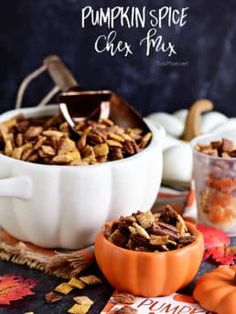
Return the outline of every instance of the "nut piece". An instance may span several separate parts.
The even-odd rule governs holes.
[[[225,152],[231,152],[229,151],[233,150],[234,145],[232,141],[224,138],[222,140],[222,151]]]
[[[150,141],[152,137],[152,133],[150,132],[146,134],[141,140],[139,147],[143,149],[144,148],[147,146]]]
[[[111,313],[114,314],[137,314],[138,312],[138,310],[134,308],[133,308],[130,306],[125,306],[117,310],[112,311]]]
[[[180,234],[180,235],[184,235],[188,231],[185,223],[183,219],[179,214],[177,217],[177,219],[178,221],[176,226]]]
[[[110,160],[116,160],[123,159],[123,156],[122,149],[118,147],[111,147],[109,151],[109,154]]]
[[[27,161],[30,157],[33,152],[33,148],[26,148],[26,150],[25,148],[21,158],[22,160]]]
[[[133,227],[136,229],[137,233],[144,237],[145,238],[149,240],[150,238],[150,236],[146,230],[142,227],[136,223],[133,223]]]
[[[87,135],[85,134],[83,134],[77,143],[78,149],[81,150],[86,146],[87,139]]]
[[[235,149],[231,151],[229,152],[231,153],[222,153],[222,157],[227,158],[231,157],[235,158],[236,156],[236,150]]]
[[[135,128],[131,129],[133,128],[129,128],[128,127],[127,132],[133,140],[140,140],[142,136],[141,137],[142,131],[142,130],[138,128]]]
[[[34,146],[34,150],[38,150],[47,140],[47,137],[44,137],[44,136],[40,138],[39,139]]]
[[[100,144],[106,141],[106,136],[101,132],[97,131],[93,131],[92,133],[92,131],[88,133],[87,137],[91,144],[95,145]]]
[[[72,162],[74,157],[73,153],[66,153],[68,154],[58,155],[56,156],[52,159],[53,163],[58,164],[63,164],[68,165]]]
[[[42,145],[41,147],[42,153],[43,151],[44,156],[50,156],[48,157],[52,156],[55,156],[56,152],[54,148],[50,146],[46,145]]]
[[[120,292],[122,293],[116,293],[113,297],[113,301],[116,303],[130,304],[134,304],[136,300],[136,297],[131,294],[124,292]]]
[[[43,129],[43,128],[39,126],[37,127],[32,126],[26,131],[25,136],[25,137],[29,139],[34,138],[38,136],[42,133]]]
[[[48,137],[59,137],[59,138],[63,136],[64,136],[63,132],[52,130],[46,130],[48,131],[44,131],[43,134],[44,135]]]
[[[24,141],[24,137],[22,133],[18,133],[16,137],[15,142],[18,147],[22,146]]]
[[[107,140],[107,143],[109,146],[122,148],[123,147],[121,143],[119,141],[113,140]]]
[[[130,140],[132,141],[128,140],[125,140],[124,144],[123,145],[124,149],[128,154],[132,155],[138,152],[139,150],[139,149],[136,143],[134,142],[136,141]]]
[[[100,119],[99,122],[107,126],[113,126],[114,124],[114,122],[112,120],[103,118],[104,119]]]
[[[108,132],[108,137],[113,140],[120,142],[124,142],[124,138],[121,136],[111,132]]]
[[[62,299],[62,296],[59,295],[52,291],[50,292],[45,295],[45,299],[47,303],[51,304],[59,301]]]

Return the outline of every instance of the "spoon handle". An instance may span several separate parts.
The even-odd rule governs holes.
[[[52,79],[56,85],[58,85],[63,92],[67,91],[75,87],[78,87],[78,83],[69,70],[57,55],[50,55],[44,59],[44,63],[46,66]]]

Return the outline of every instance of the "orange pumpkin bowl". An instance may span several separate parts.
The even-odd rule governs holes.
[[[122,248],[113,244],[104,237],[104,228],[98,233],[95,242],[95,253],[97,264],[107,280],[115,289],[128,292],[139,296],[148,297],[163,296],[168,295],[187,285],[195,276],[199,268],[202,258],[204,250],[204,243],[202,235],[192,223],[185,222],[191,234],[196,236],[195,241],[179,249],[166,252],[138,252]],[[112,221],[108,224],[112,225]]]

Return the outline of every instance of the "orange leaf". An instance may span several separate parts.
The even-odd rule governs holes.
[[[31,295],[36,294],[31,290],[36,284],[38,282],[32,279],[26,279],[13,275],[3,275],[5,276],[0,276],[0,305],[9,305],[11,301],[14,301],[19,300],[29,295]]]

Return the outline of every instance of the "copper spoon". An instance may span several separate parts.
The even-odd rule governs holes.
[[[129,105],[127,101],[122,98],[111,90],[83,90],[79,87],[77,82],[71,73],[58,56],[52,55],[47,57],[44,61],[53,80],[60,88],[62,92],[60,93],[58,98],[60,110],[63,116],[73,131],[76,132],[75,127],[75,122],[79,120],[90,119],[109,118],[115,122],[118,125],[124,128],[138,128],[142,129],[146,133],[151,131],[142,118],[140,114],[136,112],[134,108]]]

